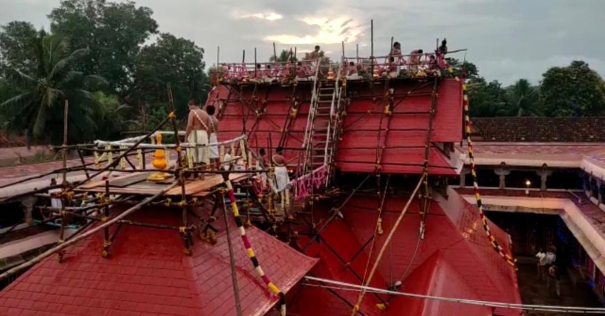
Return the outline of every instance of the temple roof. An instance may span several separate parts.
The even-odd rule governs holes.
[[[213,246],[196,240],[191,258],[182,255],[183,241],[175,231],[124,225],[112,246],[110,259],[102,259],[101,254],[103,238],[100,232],[68,249],[63,263],[58,263],[56,255],[45,259],[15,281],[0,293],[0,310],[19,315],[32,314],[41,315],[45,312],[55,315],[128,315],[132,314],[205,315],[235,315],[235,310],[227,241],[224,230],[217,235],[218,243]],[[297,252],[278,240],[252,226],[247,232],[263,270],[282,291],[286,292],[300,280],[317,261]],[[242,243],[235,224],[231,223],[230,230],[236,265],[236,271],[242,308],[245,315],[265,315],[279,299],[271,294],[254,270]],[[180,215],[157,211],[142,210],[129,219],[178,226]]]
[[[423,242],[419,241],[420,213],[419,203],[414,201],[409,208],[379,264],[372,286],[384,288],[386,284],[402,279],[405,291],[418,294],[439,295],[458,298],[478,298],[482,300],[515,303],[521,303],[515,271],[492,247],[483,229],[477,209],[455,192],[451,192],[447,200],[440,198],[431,203]],[[366,196],[355,196],[342,210],[344,220],[336,219],[331,225],[333,229],[322,232],[322,242],[318,246],[327,252],[330,247],[345,260],[351,260],[352,254],[370,239],[374,231],[376,220],[376,199]],[[350,314],[351,307],[333,294],[324,289],[305,287],[297,304],[291,309],[303,315],[311,311],[316,315]],[[386,198],[382,222],[384,234],[378,237],[372,253],[370,267],[376,259],[378,253],[385,241],[390,229],[406,202],[406,197]],[[317,276],[360,285],[359,279],[354,283],[353,273],[335,256],[321,256],[323,264],[334,266],[333,271],[340,271],[341,278],[332,272],[321,270],[319,265],[311,271]],[[367,293],[360,310],[367,315],[386,315],[395,311],[381,312],[375,305],[378,301],[377,296]],[[510,248],[507,234],[488,220],[491,231],[498,242],[508,253]],[[350,266],[357,275],[363,276],[370,245]],[[321,297],[332,297],[331,301],[323,303],[332,313],[319,313],[308,305],[312,301],[317,301]],[[433,315],[432,308],[445,308],[438,303],[425,303],[427,307],[418,307],[425,312],[421,314],[402,312],[397,315]],[[335,293],[354,305],[358,293],[350,294],[346,291],[335,289]],[[448,316],[467,316],[466,308],[448,310]],[[518,311],[497,308],[495,315],[518,315]],[[415,274],[431,276],[432,284],[419,282]],[[440,289],[435,285],[450,283],[454,277],[457,281]]]

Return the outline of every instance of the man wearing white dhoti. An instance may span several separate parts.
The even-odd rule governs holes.
[[[199,101],[193,98],[189,103],[190,112],[189,113],[185,137],[188,143],[192,145],[196,145],[197,147],[189,149],[193,157],[194,164],[208,163],[207,147],[209,140],[208,130],[209,132],[210,117],[207,112],[199,108]]]
[[[275,175],[277,190],[280,191],[286,189],[290,182],[286,165],[286,160],[283,154],[283,147],[276,147],[276,153],[272,157],[273,164],[275,165],[274,171]]]
[[[51,206],[54,210],[55,211],[62,209],[62,202],[60,198],[51,198]],[[57,193],[61,191],[61,189],[57,189],[59,188],[55,189],[52,189],[47,192],[52,195],[53,193]],[[55,178],[52,178],[50,184],[52,186],[56,186],[57,184],[57,182]]]
[[[206,107],[206,111],[210,117],[209,123],[210,134],[209,138],[210,146],[210,158],[212,165],[218,169],[220,165],[219,162],[219,156],[218,135],[217,137],[219,122],[215,115],[215,105],[209,105]]]

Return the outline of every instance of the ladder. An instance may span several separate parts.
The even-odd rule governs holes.
[[[307,141],[306,163],[305,170],[309,167],[310,171],[314,170],[330,163],[332,158],[333,146],[333,132],[336,128],[337,121],[334,116],[337,112],[337,103],[339,100],[339,93],[340,89],[338,85],[342,69],[338,69],[336,80],[327,80],[323,83],[319,83],[314,91],[315,98],[312,104],[313,115],[308,125],[310,125],[310,131]]]
[[[325,156],[324,164],[326,165],[326,171],[328,175],[326,185],[328,186],[331,175],[333,162],[334,162],[338,144],[338,140],[340,136],[340,124],[342,123],[340,120],[340,116],[343,110],[343,105],[344,101],[342,98],[342,94],[346,86],[346,77],[342,79],[342,84],[341,81],[341,75],[346,75],[346,62],[343,56],[339,67],[332,99],[330,113],[330,122],[328,127],[328,131],[326,135]]]
[[[307,120],[302,144],[301,148],[303,153],[299,158],[299,167],[301,162],[300,159],[303,158],[302,165],[302,170],[299,171],[301,176],[307,173],[307,164],[309,160],[312,153],[312,137],[315,118],[318,105],[318,93],[321,85],[320,85],[318,77],[319,73],[320,63],[318,60],[316,67],[315,72],[313,79],[313,87],[311,101],[309,108]]]

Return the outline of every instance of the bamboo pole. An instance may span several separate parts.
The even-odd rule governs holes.
[[[389,244],[394,234],[412,202],[425,178],[427,174],[423,174],[420,178],[417,185],[411,195],[403,209],[389,233],[378,255],[370,272],[368,279],[364,280],[365,286],[369,285],[374,276],[379,263],[384,253],[386,248]],[[351,314],[352,316],[356,314],[359,310],[360,304],[365,294],[365,288],[360,293],[357,301],[355,305]]]
[[[219,65],[220,57],[220,46],[218,46],[217,49],[217,73],[218,71],[219,67],[220,63]]]
[[[273,42],[274,58],[274,62],[276,63],[278,62],[276,52],[276,46],[275,42]]]
[[[146,199],[129,209],[118,215],[114,218],[74,238],[48,250],[31,260],[0,274],[0,280],[4,279],[18,272],[31,266],[79,241],[84,239],[116,223],[120,220],[140,209],[145,205],[151,202],[176,186],[178,183],[175,182],[154,195]]]
[[[191,256],[191,243],[189,237],[189,232],[187,229],[187,211],[189,207],[188,203],[186,203],[186,194],[185,181],[183,169],[183,164],[180,146],[180,140],[178,134],[178,130],[175,119],[173,116],[170,120],[174,131],[174,135],[175,139],[177,158],[176,171],[176,175],[178,179],[177,183],[180,185],[181,189],[182,215],[182,224],[181,231],[185,244],[184,253]],[[167,85],[167,90],[169,101],[169,107],[171,112],[174,113],[175,109],[173,97],[170,84]]]
[[[62,185],[66,186],[67,182],[67,173],[65,170],[67,167],[67,149],[68,127],[68,122],[69,104],[68,100],[65,100],[64,113],[64,120],[63,141],[63,146],[62,150],[63,156],[63,169],[64,169],[62,177]]]
[[[256,79],[258,75],[257,72],[257,50],[255,46],[254,51],[254,71],[255,77]]]
[[[238,316],[242,316],[243,315],[242,311],[238,285],[236,272],[236,268],[231,239],[229,227],[228,214],[224,200],[224,193],[221,202],[223,205],[223,211],[224,209],[223,216],[224,216],[225,228],[227,236],[227,240],[229,252],[229,256],[231,272],[232,283],[234,295],[236,311]]]

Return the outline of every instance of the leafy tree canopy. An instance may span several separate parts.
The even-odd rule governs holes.
[[[10,132],[17,133],[24,132],[28,139],[28,145],[33,142],[42,143],[61,144],[63,140],[63,106],[67,99],[70,103],[68,120],[69,126],[69,142],[73,143],[92,140],[86,138],[92,136],[97,129],[92,115],[98,104],[87,89],[91,86],[105,82],[103,78],[97,76],[87,75],[75,70],[76,62],[90,52],[86,49],[80,49],[69,52],[66,38],[59,35],[47,35],[45,31],[40,31],[37,35],[33,46],[29,47],[35,57],[35,71],[31,73],[25,73],[16,68],[10,68],[11,76],[24,92],[1,103],[0,107],[4,113],[11,113],[7,128]]]
[[[605,115],[605,84],[602,78],[594,70],[590,69],[588,64],[582,61],[573,61],[570,66],[564,67],[552,67],[543,74],[543,78],[540,89],[540,97],[545,109],[545,113],[549,116],[592,116]]]
[[[53,9],[48,16],[51,21],[51,32],[69,36],[72,49],[89,48],[90,54],[80,63],[79,68],[87,74],[99,74],[109,81],[111,90],[125,96],[132,85],[131,77],[135,70],[135,57],[139,53],[140,47],[151,35],[157,33],[158,24],[152,17],[152,9],[145,7],[137,7],[133,1],[121,2],[108,2],[104,0],[63,0],[58,8]]]
[[[191,41],[182,38],[178,38],[170,34],[162,33],[157,42],[142,49],[136,60],[135,85],[136,87],[134,97],[142,103],[150,104],[156,101],[168,102],[167,84],[171,85],[173,95],[178,117],[185,117],[188,99],[194,97],[205,101],[209,90],[208,77],[204,70],[205,66],[203,60],[204,50]]]
[[[36,70],[34,50],[31,48],[35,43],[38,33],[32,24],[28,22],[18,21],[14,21],[0,27],[0,59],[0,77],[6,77],[10,68],[16,69],[22,72],[30,73]]]

